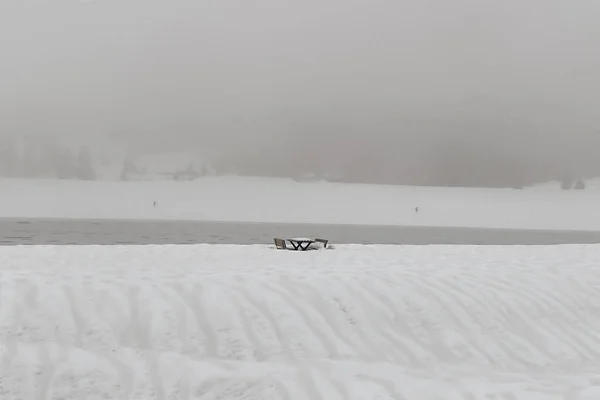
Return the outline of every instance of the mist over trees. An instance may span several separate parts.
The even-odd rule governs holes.
[[[422,1],[309,0],[201,1],[177,0],[88,1],[4,0],[0,2],[0,37],[4,38],[0,78],[0,135],[31,139],[32,146],[0,144],[0,176],[75,179],[103,179],[106,165],[117,163],[116,180],[126,158],[144,154],[187,151],[201,153],[216,173],[397,184],[518,187],[532,183],[568,179],[565,185],[574,190],[576,181],[600,176],[600,51],[600,1],[566,2],[562,0],[507,0],[498,2],[430,0]],[[107,137],[126,144],[127,156],[118,144],[113,151],[100,151],[95,141]],[[58,135],[73,139],[53,140]]]
[[[565,142],[558,133],[552,135],[556,140],[544,135],[542,130],[532,124],[513,122],[510,127],[493,119],[467,123],[468,117],[458,122],[451,119],[438,121],[423,119],[396,124],[396,129],[390,120],[372,120],[362,124],[344,123],[342,117],[337,124],[306,124],[293,133],[285,132],[274,136],[270,141],[256,140],[255,145],[246,145],[237,151],[233,148],[227,151],[221,169],[241,174],[323,179],[340,181],[411,185],[504,187],[517,188],[537,183],[563,180],[567,174],[574,180],[600,176],[600,164],[596,153],[600,146],[600,134],[594,137],[590,134],[587,147],[565,134]],[[356,114],[348,114],[351,122]]]
[[[0,176],[12,178],[46,178],[92,180],[96,180],[92,157],[89,149],[83,147],[76,153],[69,147],[48,141],[19,141],[11,137],[0,137]]]
[[[118,170],[115,179],[128,180],[135,176],[141,179],[149,179],[152,174],[175,180],[189,180],[208,175],[237,175],[293,178],[297,180],[321,180],[338,182],[408,185],[516,188],[551,181],[560,181],[564,190],[585,189],[585,179],[600,175],[596,169],[584,168],[587,157],[582,153],[579,166],[573,162],[559,163],[537,157],[530,157],[525,147],[515,147],[501,140],[474,140],[472,136],[451,135],[447,139],[423,140],[425,136],[366,134],[350,136],[342,130],[322,133],[317,125],[312,125],[313,130],[297,135],[275,137],[271,140],[263,140],[207,150],[208,143],[193,141],[167,146],[156,146],[144,141],[129,142],[120,149],[118,142],[100,151],[91,141],[89,145],[75,145],[67,140],[30,137],[26,141],[16,136],[0,136],[0,177],[21,178],[46,178],[88,180],[102,179],[97,171],[101,165],[114,164]],[[180,153],[179,167],[161,165],[160,154]],[[135,157],[149,155],[142,168],[136,167]],[[196,163],[188,155],[195,153],[208,155]],[[589,156],[596,156],[593,147]]]

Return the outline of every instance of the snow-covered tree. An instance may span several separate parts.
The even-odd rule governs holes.
[[[30,178],[39,177],[40,173],[39,168],[39,163],[37,155],[35,149],[31,145],[27,145],[24,149],[23,154],[19,167],[19,176],[26,178]]]
[[[575,184],[573,188],[573,189],[578,190],[584,190],[586,187],[585,181],[581,179],[579,179]]]
[[[77,158],[76,167],[76,175],[78,179],[83,180],[96,180],[96,174],[94,170],[91,155],[87,148],[82,148],[79,153]]]
[[[129,160],[124,160],[120,178],[122,179],[120,180],[127,181],[128,179],[128,174],[138,172],[136,166]]]
[[[15,144],[12,140],[3,140],[0,146],[0,175],[7,177],[14,177],[18,175],[20,160]]]
[[[60,179],[72,179],[76,178],[76,161],[71,152],[68,148],[55,146],[51,151],[52,155],[52,159],[56,173],[56,177]]]

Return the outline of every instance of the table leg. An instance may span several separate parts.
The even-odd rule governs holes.
[[[301,247],[303,251],[307,251],[311,244],[311,242],[307,242],[303,244],[305,245],[303,247],[301,244]]]

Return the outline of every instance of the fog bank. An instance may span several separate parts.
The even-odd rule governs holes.
[[[600,46],[599,2],[584,0],[571,4],[556,0],[510,0],[503,2],[460,0],[450,3],[441,0],[367,1],[350,0],[258,1],[125,0],[84,1],[6,0],[0,4],[0,86],[0,133],[11,136],[64,137],[92,143],[101,136],[120,140],[142,150],[214,148],[226,162],[247,173],[266,173],[274,171],[343,173],[357,179],[426,183],[465,181],[475,184],[534,179],[570,174],[584,176],[600,174],[600,162],[595,154],[600,142],[597,106],[600,102]]]

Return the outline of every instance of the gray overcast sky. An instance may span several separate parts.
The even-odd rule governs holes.
[[[600,2],[596,0],[453,0],[84,0],[1,0],[0,5],[0,129],[9,133],[146,135],[150,137],[171,137],[175,134],[197,138],[243,138],[284,135],[312,126],[317,133],[333,124],[353,136],[380,134],[401,136],[426,131],[430,141],[438,135],[484,141],[503,134],[539,149],[540,141],[548,145],[548,153],[564,151],[564,143],[570,142],[572,155],[594,144],[600,145]],[[470,128],[474,121],[490,121],[505,128]],[[525,138],[521,126],[532,127]],[[437,123],[448,129],[426,128]]]

